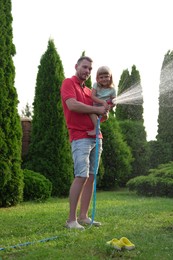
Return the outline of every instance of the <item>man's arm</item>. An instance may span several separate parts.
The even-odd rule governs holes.
[[[66,104],[69,110],[75,112],[80,113],[93,114],[97,114],[102,115],[108,112],[108,109],[107,109],[103,106],[98,107],[94,106],[87,105],[81,102],[80,102],[73,98],[70,98],[66,100]]]

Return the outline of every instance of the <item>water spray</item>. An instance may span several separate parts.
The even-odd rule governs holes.
[[[138,105],[142,105],[143,103],[143,101],[142,88],[140,83],[139,83],[132,85],[132,86],[123,92],[111,101],[117,105],[117,104],[121,104]]]
[[[159,92],[159,105],[165,107],[173,107],[173,72],[173,63],[171,60],[161,71],[160,81]]]

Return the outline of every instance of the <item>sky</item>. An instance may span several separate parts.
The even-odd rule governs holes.
[[[75,74],[75,64],[84,50],[86,55],[93,59],[93,69],[91,74],[92,82],[94,82],[97,69],[103,65],[109,66],[112,71],[115,86],[118,85],[122,72],[127,69],[131,72],[132,65],[135,65],[140,74],[144,103],[144,123],[147,134],[147,141],[154,140],[157,134],[158,102],[160,75],[162,63],[165,55],[169,50],[173,51],[173,36],[172,31],[173,17],[172,12],[173,4],[172,0],[86,0],[12,0],[13,32],[13,42],[16,48],[16,54],[14,58],[14,63],[16,71],[15,84],[19,101],[19,115],[26,104],[32,105],[34,99],[37,73],[41,57],[47,49],[49,39],[53,39],[58,53],[61,59],[65,74],[65,77],[70,77]]]

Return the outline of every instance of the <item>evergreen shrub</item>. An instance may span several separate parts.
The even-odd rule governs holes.
[[[160,197],[164,196],[169,197],[173,197],[173,171],[171,170],[173,166],[173,162],[169,162],[171,163],[159,165],[157,169],[152,169],[148,172],[151,173],[147,176],[139,176],[132,179],[127,182],[127,187],[128,187],[130,191],[136,191],[137,195],[154,196],[160,196]]]
[[[23,198],[23,174],[21,168],[21,159],[22,137],[22,131],[20,119],[17,108],[18,104],[18,97],[16,89],[14,85],[15,79],[15,69],[13,61],[13,58],[15,54],[15,47],[13,43],[12,16],[12,7],[11,0],[1,0],[0,3],[0,207],[7,207],[14,206],[21,202]]]
[[[24,176],[24,201],[34,200],[35,201],[44,201],[49,198],[50,198],[52,190],[52,185],[51,181],[41,174],[27,169],[25,169],[23,170]]]
[[[34,100],[33,105],[33,114],[30,141],[27,157],[25,158],[24,167],[35,172],[39,172],[52,182],[52,196],[68,196],[73,177],[73,165],[71,153],[71,148],[69,140],[67,128],[65,122],[60,93],[60,88],[65,77],[64,75],[64,71],[60,57],[58,54],[53,40],[49,40],[47,49],[41,58],[37,76]]]

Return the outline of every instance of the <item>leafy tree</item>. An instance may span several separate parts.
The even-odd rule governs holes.
[[[164,58],[164,59],[161,72],[159,90],[159,106],[158,127],[158,132],[157,139],[162,146],[168,146],[170,147],[171,155],[171,160],[173,160],[173,88],[172,84],[173,80],[172,74],[173,70],[173,50],[172,52],[168,51]],[[166,161],[161,161],[158,163],[162,163]],[[168,157],[169,159],[169,155],[168,153]]]
[[[12,41],[13,36],[12,29],[11,0],[1,0],[0,3],[0,207],[12,206],[17,204],[22,201],[23,195],[23,174],[21,168],[21,141],[22,133],[20,120],[17,109],[18,101],[16,90],[14,86],[15,70],[12,57],[15,55],[15,47]]]
[[[27,168],[44,175],[52,182],[53,186],[52,194],[58,196],[67,195],[71,184],[73,171],[71,154],[67,131],[64,119],[60,94],[60,89],[64,76],[64,72],[61,60],[56,50],[53,40],[49,40],[47,49],[41,58],[37,78],[34,102],[33,105],[34,113],[32,122],[31,141],[27,158],[27,162],[25,165]]]

